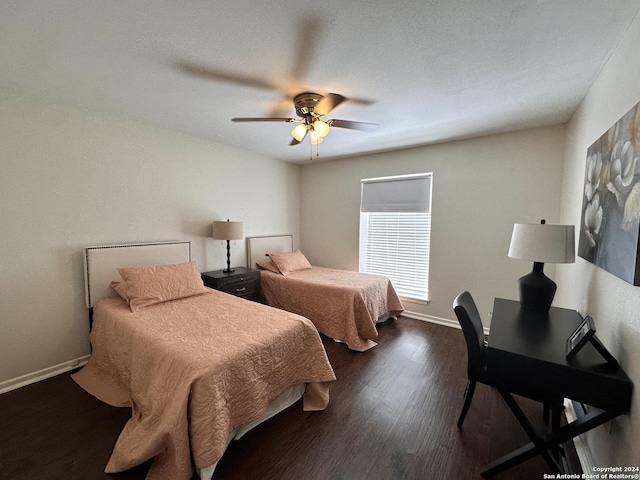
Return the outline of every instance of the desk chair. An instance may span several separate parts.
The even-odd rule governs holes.
[[[463,331],[467,347],[468,364],[467,368],[468,376],[468,381],[464,394],[464,404],[457,423],[457,427],[461,428],[471,403],[477,382],[485,384],[498,389],[505,389],[500,383],[500,380],[487,371],[485,360],[486,345],[481,318],[475,303],[470,293],[466,291],[460,294],[454,299],[453,308]],[[550,409],[553,416],[552,421],[553,427],[559,426],[562,401],[562,398],[550,396],[534,390],[516,386],[508,389],[513,393],[544,403],[544,421],[548,423],[548,416]]]
[[[466,341],[468,361],[467,364],[468,382],[464,392],[464,402],[462,410],[457,423],[458,428],[462,427],[465,418],[469,408],[475,391],[476,383],[479,382],[494,387],[496,386],[489,374],[484,363],[485,355],[485,344],[483,328],[481,319],[475,303],[470,293],[465,291],[458,295],[453,302],[453,308],[460,324]]]

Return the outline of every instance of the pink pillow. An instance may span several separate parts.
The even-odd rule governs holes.
[[[123,282],[113,281],[110,283],[110,287],[122,298],[128,301],[129,301],[127,294],[126,283]]]
[[[149,306],[168,301],[205,293],[209,291],[204,285],[200,274],[197,269],[195,261],[187,263],[141,267],[129,267],[117,269],[121,276],[125,285],[124,290],[120,284],[113,288],[122,296],[122,289],[126,292],[124,297],[128,302],[131,310],[136,311]]]
[[[282,275],[287,275],[293,272],[312,268],[312,266],[299,249],[293,252],[281,253],[272,253],[268,254],[270,258]]]
[[[270,260],[263,260],[265,261],[256,262],[256,265],[259,269],[264,270],[270,271],[274,273],[280,274],[280,272],[273,262]]]

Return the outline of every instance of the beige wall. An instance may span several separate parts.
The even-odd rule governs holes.
[[[192,255],[200,270],[212,270],[226,266],[226,243],[210,239],[212,219],[244,220],[245,236],[282,232],[299,233],[299,167],[223,146],[90,111],[52,104],[7,90],[0,91],[0,383],[89,354],[87,311],[85,307],[81,250],[88,245],[180,239],[192,241]],[[233,265],[246,265],[245,244],[241,240],[231,248]]]
[[[360,180],[366,178],[433,171],[432,234],[430,265],[430,301],[428,305],[404,303],[407,309],[423,315],[454,321],[452,301],[459,292],[466,289],[474,295],[486,326],[490,321],[488,314],[495,296],[517,298],[517,279],[531,270],[532,264],[507,258],[507,253],[514,222],[538,222],[542,217],[554,224],[559,220],[564,140],[564,126],[556,126],[454,142],[424,147],[326,162],[310,163],[302,166],[301,191],[301,247],[313,264],[358,271],[358,257]],[[553,276],[553,268],[548,268],[549,274]]]
[[[640,466],[640,397],[637,392],[640,385],[640,287],[634,287],[588,262],[578,258],[574,267],[558,269],[558,282],[565,287],[560,291],[561,301],[577,309],[584,315],[593,315],[598,336],[612,353],[617,357],[628,374],[634,382],[636,390],[633,399],[630,416],[617,417],[609,426],[602,427],[588,436],[588,444],[597,466]],[[567,127],[567,135],[562,202],[562,218],[564,222],[580,225],[587,148],[632,107],[640,101],[640,18],[636,17],[628,31]]]

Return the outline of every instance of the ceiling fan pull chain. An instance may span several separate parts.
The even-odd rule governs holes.
[[[313,159],[313,145],[310,141],[309,143],[310,147],[310,155],[309,160],[312,161]]]

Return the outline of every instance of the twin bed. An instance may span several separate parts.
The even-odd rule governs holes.
[[[364,351],[376,345],[375,340],[378,335],[376,324],[400,314],[403,310],[403,306],[390,280],[383,276],[311,266],[301,252],[293,250],[293,239],[291,235],[248,237],[247,242],[248,266],[261,269],[261,291],[266,302],[271,306],[301,315],[311,320],[319,332],[336,340],[345,342],[351,350]]]
[[[147,479],[190,479],[194,465],[202,479],[210,479],[217,463],[230,441],[303,397],[304,410],[323,410],[329,401],[329,385],[335,378],[316,328],[304,317],[205,288],[194,263],[190,261],[190,244],[186,242],[159,243],[86,248],[85,254],[86,299],[93,319],[91,334],[92,354],[86,366],[72,377],[91,394],[111,405],[132,407],[132,415],[119,437],[105,470],[109,473],[124,471],[153,458]]]
[[[318,332],[347,344],[353,350],[364,351],[375,345],[376,323],[398,314],[404,310],[388,278],[311,266],[300,252],[293,252],[291,235],[247,238],[249,267],[261,268],[261,290],[270,307],[206,288],[191,257],[190,242],[167,242],[85,248],[85,292],[92,323],[90,336],[92,353],[86,366],[72,376],[80,386],[107,404],[132,408],[132,416],[120,434],[105,470],[109,473],[122,472],[153,458],[147,479],[190,479],[194,466],[202,480],[209,480],[230,441],[303,398],[303,410],[324,410],[329,402],[329,384],[336,379]],[[275,273],[263,268],[274,260],[282,268]]]

